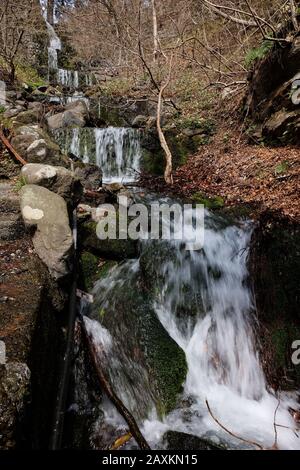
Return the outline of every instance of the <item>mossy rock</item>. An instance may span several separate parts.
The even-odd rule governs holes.
[[[96,230],[97,228],[97,222],[88,221],[81,224],[80,229],[80,237],[82,245],[84,249],[92,252],[99,256],[110,259],[117,260],[129,259],[138,257],[139,249],[138,241],[129,239],[124,240],[120,239],[112,239],[100,240],[97,236]]]
[[[139,272],[129,270],[128,262],[117,268],[119,279],[114,285],[114,278],[109,277],[104,281],[110,291],[105,294],[107,299],[103,302],[103,295],[104,285],[99,285],[98,292],[95,292],[95,301],[92,307],[91,316],[99,321],[110,333],[114,344],[112,352],[113,362],[109,361],[108,372],[118,392],[129,394],[128,404],[132,413],[140,419],[146,418],[154,403],[160,416],[165,415],[175,408],[179,394],[182,390],[182,386],[186,377],[187,367],[185,355],[183,351],[164,329],[157,316],[152,306],[153,302],[151,296],[143,284]]]
[[[277,213],[267,212],[261,216],[261,220],[252,237],[250,260],[250,267],[254,285],[260,328],[263,362],[267,377],[272,386],[284,389],[294,389],[300,386],[300,366],[292,364],[291,357],[293,352],[292,347],[293,342],[300,339],[300,288],[299,284],[300,272],[300,225],[281,216]]]
[[[85,251],[81,253],[80,260],[80,266],[81,270],[82,280],[85,290],[90,291],[93,287],[96,281],[105,278],[108,274],[111,268],[117,264],[113,261],[109,260],[102,260],[91,252]]]
[[[163,441],[164,447],[168,450],[183,450],[187,451],[210,450],[226,450],[226,446],[221,443],[218,444],[208,439],[181,432],[173,431],[167,431],[163,436]]]

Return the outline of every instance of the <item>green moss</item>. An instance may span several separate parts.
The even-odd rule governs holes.
[[[99,268],[98,265],[99,261],[97,257],[91,253],[86,251],[81,254],[80,261],[84,284],[87,291],[91,290],[98,277],[99,272]]]
[[[206,207],[205,208],[213,210],[215,209],[219,209],[224,207],[224,200],[221,196],[207,197],[202,194],[203,193],[197,192],[192,196],[192,200],[196,203],[198,204],[202,204]]]
[[[273,46],[273,42],[268,40],[266,40],[262,42],[262,43],[259,48],[254,48],[248,51],[245,58],[245,64],[247,68],[251,68],[255,61],[261,59],[266,56]]]

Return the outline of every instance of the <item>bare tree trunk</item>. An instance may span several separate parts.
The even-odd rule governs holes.
[[[152,8],[153,28],[153,42],[154,48],[153,53],[154,61],[156,61],[158,57],[159,53],[159,45],[158,32],[157,17],[155,1],[156,0],[152,0]]]
[[[169,84],[170,80],[171,80],[172,64],[173,57],[171,57],[170,62],[169,73],[166,81],[164,85],[160,89],[158,97],[157,116],[157,129],[161,146],[165,153],[166,163],[164,175],[164,178],[167,184],[173,184],[172,167],[172,154],[169,147],[161,127],[161,114],[163,102],[163,94]]]

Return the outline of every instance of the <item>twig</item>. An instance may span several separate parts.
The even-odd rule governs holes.
[[[209,412],[214,421],[224,430],[229,434],[234,437],[248,444],[254,445],[258,447],[260,450],[264,450],[264,448],[259,444],[253,441],[245,439],[237,435],[231,431],[226,428],[213,414],[207,400],[205,400],[206,405]]]
[[[18,153],[13,147],[8,140],[4,135],[0,129],[0,138],[3,143],[5,146],[9,151],[22,165],[26,165],[27,163]]]

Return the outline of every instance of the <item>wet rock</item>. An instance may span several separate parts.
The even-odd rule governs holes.
[[[33,244],[37,254],[48,268],[51,275],[56,279],[66,276],[70,271],[70,262],[73,246],[73,242],[72,233],[69,224],[68,212],[66,203],[62,197],[42,187],[34,185],[26,185],[20,190],[21,200],[21,209],[24,222],[27,227],[35,230],[33,237]]]
[[[26,399],[29,395],[30,371],[27,365],[23,363],[11,362],[4,365],[0,365],[0,401],[1,405],[0,422],[0,449],[6,449],[13,448],[15,445],[17,425],[19,417],[22,415],[26,403]]]
[[[212,441],[185,433],[173,431],[167,431],[163,437],[163,445],[166,450],[183,450],[187,451],[210,450],[222,450],[227,449],[223,446],[217,444]]]
[[[300,339],[300,289],[298,280],[300,276],[300,224],[283,217],[275,212],[267,212],[262,215],[251,241],[250,266],[251,275],[253,279],[259,325],[259,329],[262,363],[268,382],[273,389],[287,390],[300,388],[300,365],[294,364],[292,360],[293,349],[292,348],[293,342]]]
[[[83,187],[88,190],[97,190],[101,187],[102,183],[102,171],[97,165],[91,164],[75,163],[75,175],[80,181]]]
[[[82,188],[78,179],[74,177],[71,171],[63,167],[58,167],[49,165],[37,164],[27,164],[21,169],[21,174],[27,184],[35,184],[46,188],[56,193],[68,201],[79,199],[82,192]]]
[[[51,140],[50,136],[42,129],[38,126],[34,125],[32,126],[20,126],[15,130],[15,134],[11,141],[13,146],[28,163],[45,163],[57,165],[66,165],[61,154],[59,146]]]
[[[112,183],[103,185],[105,189],[110,192],[115,193],[119,192],[120,191],[125,189],[125,186],[120,183],[116,182]]]
[[[135,417],[142,419],[146,417],[154,405],[161,417],[172,410],[176,406],[178,395],[182,390],[182,386],[186,376],[187,366],[184,352],[169,335],[160,322],[153,308],[152,298],[144,287],[135,262],[128,262],[114,269],[103,282],[97,285],[94,290],[95,300],[91,307],[91,317],[97,320],[111,333],[112,345],[108,358],[108,372],[117,394],[121,396]],[[113,356],[113,364],[109,359]]]
[[[81,237],[82,244],[84,248],[97,254],[97,255],[116,260],[129,259],[138,257],[139,249],[138,241],[129,239],[121,240],[123,239],[112,239],[100,240],[97,236],[97,223],[93,221],[87,221],[82,224],[80,229]],[[105,216],[105,212],[102,215],[103,218]]]

